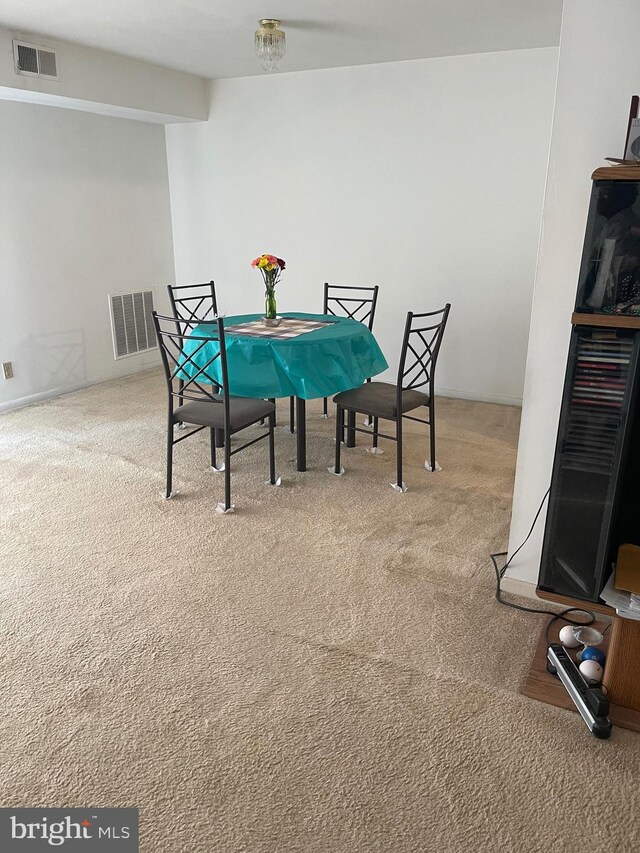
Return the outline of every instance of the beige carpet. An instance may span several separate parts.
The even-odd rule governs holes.
[[[495,604],[489,553],[506,545],[519,413],[514,408],[442,399],[438,408],[440,474],[424,472],[426,440],[414,426],[407,444],[406,495],[393,493],[394,445],[380,458],[365,453],[364,442],[344,453],[345,477],[331,477],[333,420],[322,420],[313,405],[308,424],[309,472],[295,473],[295,438],[279,428],[276,447],[283,487],[267,487],[266,442],[236,457],[233,480],[236,515],[220,516],[213,511],[222,494],[222,477],[209,471],[205,432],[176,448],[176,500],[162,500],[165,402],[161,376],[156,371],[96,387],[0,417],[2,516],[0,595],[2,614],[1,804],[16,806],[138,806],[141,814],[142,850],[157,853],[288,853],[406,853],[410,851],[630,851],[639,849],[640,736],[617,728],[609,742],[594,740],[576,715],[526,699],[517,692],[543,623],[542,617],[519,614]]]

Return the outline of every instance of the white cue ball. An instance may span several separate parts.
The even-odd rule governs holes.
[[[602,679],[604,671],[601,665],[597,661],[590,659],[581,662],[578,668],[587,681],[593,681],[600,682]]]
[[[574,637],[573,632],[573,626],[567,625],[560,629],[559,638],[563,646],[569,648],[575,648],[580,645],[580,642]]]

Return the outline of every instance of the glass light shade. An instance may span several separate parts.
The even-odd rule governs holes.
[[[256,53],[260,60],[263,69],[267,71],[272,71],[276,70],[279,62],[283,57],[285,53],[285,32],[279,29],[280,21],[273,19],[263,19],[259,21],[260,27],[255,34],[255,45]]]
[[[586,626],[577,626],[572,628],[572,634],[578,642],[585,646],[598,646],[603,640],[603,634],[596,629]]]

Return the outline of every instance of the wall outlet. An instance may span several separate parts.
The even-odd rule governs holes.
[[[13,369],[12,366],[12,362],[2,362],[2,367],[4,379],[10,379],[14,377]]]

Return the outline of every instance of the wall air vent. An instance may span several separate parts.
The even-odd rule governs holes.
[[[151,313],[154,308],[152,290],[127,294],[109,295],[114,355],[116,359],[157,348],[157,342]]]
[[[58,79],[56,56],[55,52],[43,47],[14,40],[13,44],[16,74],[53,79]]]

